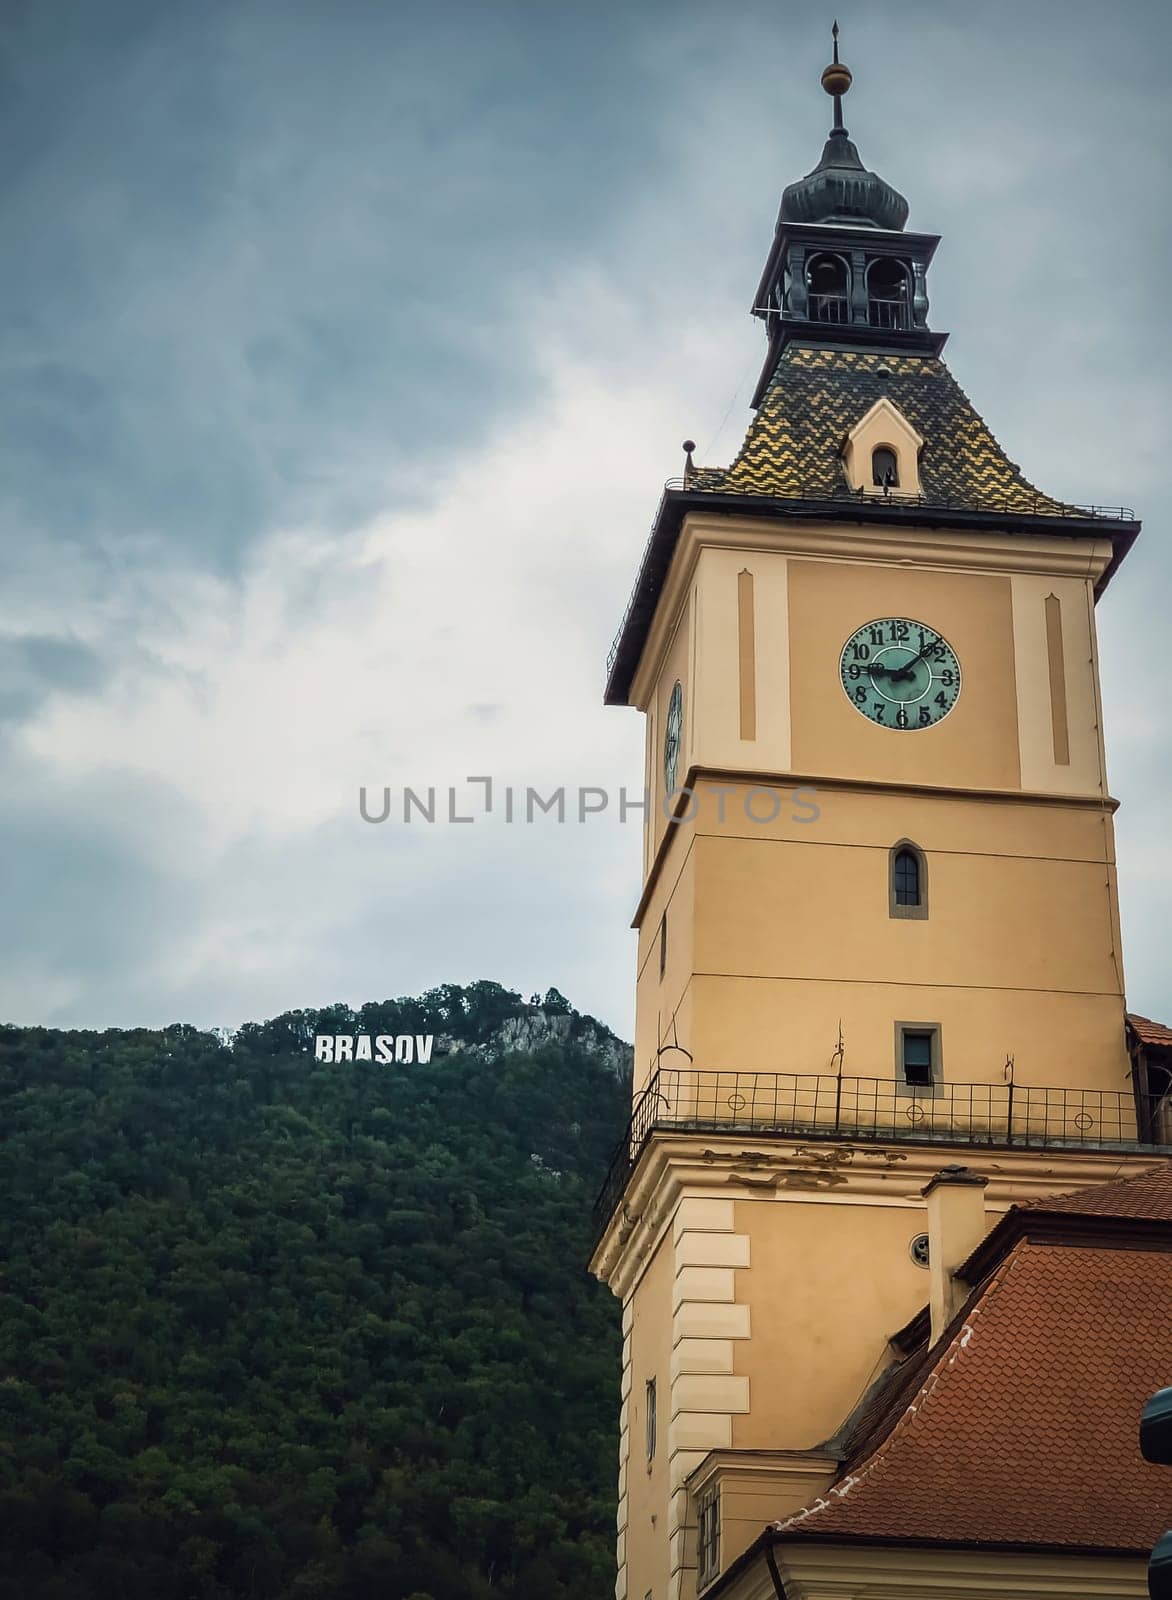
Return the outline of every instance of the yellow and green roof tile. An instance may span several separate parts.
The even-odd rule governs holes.
[[[727,469],[695,467],[686,480],[689,490],[801,499],[857,499],[845,476],[841,453],[847,434],[882,396],[890,400],[925,441],[918,469],[924,503],[1047,516],[1068,515],[1070,508],[1036,490],[1010,461],[943,362],[938,357],[889,354],[790,344],[783,353],[738,455]]]

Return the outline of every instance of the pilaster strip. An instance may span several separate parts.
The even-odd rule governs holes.
[[[1068,713],[1060,598],[1052,593],[1044,599],[1054,762],[1058,765],[1070,765]]]
[[[754,586],[753,574],[746,568],[738,574],[738,642],[740,739],[748,741],[756,740],[756,676]]]

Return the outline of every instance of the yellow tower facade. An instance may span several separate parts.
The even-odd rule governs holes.
[[[640,901],[633,1120],[600,1199],[593,1269],[623,1301],[617,1600],[693,1600],[771,1520],[807,1502],[834,1470],[835,1432],[891,1359],[893,1336],[927,1301],[932,1206],[954,1209],[953,1244],[1014,1202],[1140,1170],[1157,1137],[1127,1053],[1110,797],[1104,768],[1094,606],[1139,530],[1129,511],[1071,506],[1039,493],[1007,458],[941,359],[945,337],[928,327],[927,272],[938,240],[906,231],[907,203],[861,162],[841,120],[849,73],[836,61],[823,80],[835,103],[835,123],[818,168],[787,190],[755,304],[769,343],[747,438],[728,469],[695,466],[666,488],[609,668],[607,699],[645,715],[647,811]],[[931,1186],[942,1167],[974,1161],[988,1184]]]

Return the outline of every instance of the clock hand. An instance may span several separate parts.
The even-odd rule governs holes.
[[[889,667],[881,663],[870,663],[869,670],[872,677],[879,675],[886,676],[890,681],[903,680],[915,677],[913,670],[916,658],[900,667]]]

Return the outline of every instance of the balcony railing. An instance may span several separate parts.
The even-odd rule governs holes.
[[[811,320],[825,323],[844,324],[849,321],[849,300],[845,295],[816,293],[811,293],[808,298],[809,315]]]
[[[1011,1082],[968,1084],[941,1082],[928,1087],[910,1087],[894,1080],[818,1074],[779,1074],[687,1068],[657,1070],[635,1103],[627,1133],[617,1148],[595,1206],[595,1225],[600,1236],[617,1206],[645,1144],[656,1130],[783,1135],[817,1139],[986,1146],[1001,1148],[1162,1149],[1172,1146],[1172,1118],[1164,1101],[1141,1107],[1138,1121],[1136,1096],[1130,1091],[1031,1087]]]
[[[868,301],[868,321],[871,326],[876,327],[904,331],[912,326],[906,297],[890,298],[871,296]]]

